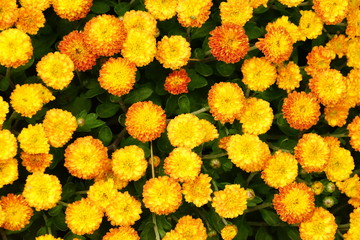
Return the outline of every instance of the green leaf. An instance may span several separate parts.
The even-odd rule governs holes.
[[[250,226],[246,223],[247,222],[243,220],[245,219],[242,219],[240,224],[237,224],[238,229],[238,233],[235,237],[234,240],[247,240],[249,235],[250,235],[250,230],[251,230]]]
[[[135,181],[134,180],[134,184],[135,190],[138,195],[142,195],[143,191],[143,187],[146,182],[146,178],[144,177],[140,178],[139,180]]]
[[[0,91],[6,91],[8,89],[10,82],[10,78],[5,76],[1,78],[0,81]]]
[[[15,72],[19,72],[24,71],[33,65],[34,61],[34,57],[33,57],[24,65],[23,65],[11,70],[11,71],[15,73]]]
[[[287,122],[285,118],[282,115],[277,118],[277,124],[280,130],[286,134],[286,135],[291,136],[298,136],[300,133],[300,131],[292,128],[290,126]]]
[[[270,210],[264,209],[259,209],[260,213],[265,222],[271,226],[277,226],[281,221],[278,215]]]
[[[40,236],[45,235],[49,232],[47,232],[47,227],[45,226],[43,226],[37,231],[36,236]]]
[[[104,1],[97,1],[95,0],[93,3],[92,8],[91,6],[91,11],[97,14],[102,14],[108,12],[110,10],[110,6]]]
[[[75,194],[76,190],[76,184],[72,183],[73,182],[69,182],[67,183],[63,186],[62,193],[62,201],[66,201]]]
[[[63,207],[62,205],[58,205],[48,211],[48,214],[51,216],[56,216],[62,212]]]
[[[73,102],[72,102],[68,105],[64,106],[64,109],[69,111],[74,115],[76,115],[82,111],[85,110],[88,112],[90,110],[91,106],[91,100],[83,97],[76,97]]]
[[[174,147],[171,145],[166,133],[163,133],[159,139],[157,141],[157,146],[160,151],[166,153],[168,153],[172,151]]]
[[[200,28],[194,28],[191,33],[191,39],[203,38],[204,37],[208,35],[210,31],[212,31],[216,26],[215,22],[211,20],[207,20]]]
[[[297,141],[296,141],[292,139],[286,138],[282,138],[280,139],[275,143],[273,145],[280,148],[280,149],[284,149],[288,150],[293,151],[295,146],[297,145]]]
[[[105,124],[105,122],[101,120],[97,119],[97,114],[93,113],[92,113],[85,115],[84,120],[85,122],[83,126],[78,126],[77,130],[75,131],[80,132],[88,132],[92,129],[98,127],[99,127]]]
[[[112,139],[112,133],[111,129],[107,126],[103,126],[99,131],[98,136],[99,139],[103,142],[104,146],[108,146],[111,143]]]
[[[224,226],[224,224],[221,219],[219,215],[212,209],[209,212],[208,210],[208,215],[207,219],[209,219],[209,222],[212,227],[218,232],[222,231],[221,230]]]
[[[142,101],[146,99],[152,95],[153,91],[150,87],[142,87],[140,88],[132,91],[128,94],[127,94],[124,100],[124,102],[128,104],[132,104],[137,102]]]
[[[195,70],[200,74],[206,77],[211,76],[213,73],[213,69],[207,64],[200,62],[196,62],[195,65]]]
[[[123,16],[130,8],[130,4],[127,2],[122,2],[118,4],[114,7],[114,9],[115,13],[119,16]]]
[[[255,236],[255,240],[271,240],[273,239],[271,235],[266,231],[266,228],[262,227],[260,227],[257,232]]]
[[[68,228],[66,223],[65,222],[65,214],[61,211],[59,214],[52,218],[50,219],[53,219],[53,222],[56,227],[60,230],[62,231],[66,231]]]
[[[300,235],[298,229],[297,229],[294,227],[290,227],[286,229],[288,230],[286,231],[288,236],[290,240],[301,240]]]
[[[231,170],[233,166],[232,162],[229,159],[225,158],[220,158],[221,164],[222,167],[225,172],[227,172]]]
[[[259,28],[255,22],[252,22],[248,21],[245,25],[244,27],[246,34],[250,40],[259,38],[265,34],[265,30]]]
[[[190,111],[190,101],[187,96],[188,95],[183,95],[179,97],[178,102],[178,103],[180,110],[181,113],[189,113]]]
[[[233,64],[227,64],[223,62],[217,62],[216,64],[216,68],[218,72],[219,72],[221,76],[228,77],[232,75],[235,69],[235,65]]]
[[[178,106],[178,100],[179,96],[171,95],[167,98],[167,99],[165,107],[165,111],[167,116],[170,116],[174,114]]]
[[[142,232],[140,234],[140,240],[154,240],[156,239],[154,229],[154,224],[150,221],[148,221],[143,228]]]
[[[69,231],[66,235],[65,234],[64,240],[74,240],[72,239],[76,238],[83,240],[87,240],[86,239],[84,236],[80,236],[73,233]]]
[[[256,196],[252,199],[247,201],[247,206],[249,207],[253,207],[257,205],[258,205],[258,204],[263,202],[262,198],[261,198],[257,196]]]
[[[102,88],[99,86],[100,87],[91,88],[85,92],[82,96],[86,98],[92,98],[105,92],[106,92],[106,90]]]
[[[109,103],[102,103],[104,104],[99,104],[96,109],[96,113],[98,114],[98,117],[103,118],[109,118],[113,116],[117,113],[120,108],[120,106],[119,104]]]
[[[196,71],[192,69],[188,70],[187,69],[188,75],[191,79],[190,83],[188,84],[188,88],[191,90],[198,89],[196,88],[201,88],[207,86],[208,84],[207,80],[203,77],[196,73]]]

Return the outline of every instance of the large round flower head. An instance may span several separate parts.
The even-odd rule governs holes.
[[[360,208],[355,208],[351,214],[350,212],[350,218],[349,223],[350,221],[350,226],[348,231],[345,235],[344,233],[344,239],[349,240],[355,240],[360,238],[360,233],[359,229],[360,225]]]
[[[235,218],[242,214],[247,208],[247,191],[238,184],[232,184],[230,185],[226,185],[224,190],[216,191],[214,192],[214,196],[212,200],[212,205],[215,209],[215,210],[221,217],[226,218]]]
[[[174,212],[178,209],[182,202],[181,185],[173,179],[166,176],[159,176],[161,177],[153,178],[149,179],[145,184],[143,188],[143,202],[146,208],[149,208],[150,211],[159,215],[166,215]]]
[[[222,123],[227,123],[225,122],[233,123],[236,117],[238,117],[241,113],[245,104],[245,99],[244,94],[241,88],[238,84],[234,83],[226,82],[220,82],[213,85],[209,91],[208,96],[208,103],[210,108],[210,112],[216,121],[218,120]]]
[[[336,56],[335,52],[331,49],[326,47],[320,46],[314,46],[311,51],[306,57],[308,66],[305,67],[305,71],[306,71],[308,75],[314,76],[315,75],[321,70],[325,70],[330,69],[330,64],[331,62]]]
[[[300,36],[299,27],[297,26],[293,23],[289,21],[289,17],[287,16],[283,16],[278,18],[273,22],[271,22],[266,25],[266,31],[271,31],[271,28],[276,28],[281,27],[285,29],[289,34],[293,42],[297,42],[300,38]]]
[[[246,99],[245,106],[239,118],[239,119],[242,124],[242,129],[244,133],[250,133],[248,134],[258,135],[266,133],[270,128],[272,124],[274,116],[272,108],[270,107],[270,103],[264,100],[253,97]]]
[[[184,182],[182,185],[182,192],[184,196],[186,202],[193,203],[195,206],[200,207],[211,201],[211,196],[212,191],[211,187],[211,183],[210,183],[212,179],[208,174],[204,174],[200,173],[200,175],[196,177],[193,181]]]
[[[18,17],[18,10],[16,2],[16,0],[7,0],[5,1],[1,1],[0,4],[0,30],[4,30],[11,27],[16,21]]]
[[[356,116],[347,127],[348,132],[349,130],[350,143],[353,149],[357,150],[355,151],[360,151],[360,117],[358,116]]]
[[[346,56],[348,41],[349,39],[344,35],[342,34],[338,34],[340,35],[334,35],[326,44],[325,48],[330,50],[331,51],[335,52],[336,55],[340,58],[342,58],[345,54]]]
[[[284,5],[285,5],[290,8],[292,7],[296,7],[297,6],[304,1],[302,0],[279,0],[279,2],[283,4]]]
[[[44,128],[42,124],[37,124],[33,125],[28,125],[28,127],[27,128],[23,128],[17,138],[20,144],[20,148],[25,152],[29,153],[30,154],[49,153],[50,149],[50,147]]]
[[[241,67],[241,71],[243,75],[243,83],[245,83],[250,90],[257,91],[264,91],[272,85],[276,80],[277,75],[275,66],[271,62],[264,58],[253,57],[245,60]]]
[[[33,210],[26,201],[23,196],[19,195],[15,195],[10,193],[6,196],[2,196],[0,202],[0,206],[5,214],[5,220],[1,227],[5,229],[13,231],[17,231],[22,229],[29,223],[31,218],[33,215]]]
[[[156,35],[157,31],[157,24],[156,20],[153,15],[152,15],[148,12],[137,10],[130,10],[125,13],[123,17],[123,22],[125,27],[127,31],[131,31],[129,30],[134,29],[137,31],[142,32],[144,31],[154,36]]]
[[[41,11],[43,11],[50,7],[50,0],[19,0],[19,4],[20,3],[22,7],[27,8],[33,8],[37,9]]]
[[[18,163],[16,159],[15,158],[11,158],[4,161],[0,161],[0,189],[5,185],[11,184],[18,179],[19,174],[18,171]],[[1,220],[0,222],[1,225]]]
[[[163,21],[171,18],[176,15],[176,9],[178,4],[178,0],[145,0],[145,7],[148,11],[151,14],[157,19],[161,21]]]
[[[196,27],[200,28],[206,20],[208,20],[210,13],[210,9],[212,5],[213,5],[212,0],[204,0],[200,1],[196,0],[179,0],[178,3],[176,10],[177,14],[177,19],[182,26],[185,27]]]
[[[335,221],[335,218],[333,214],[321,207],[317,207],[314,212],[311,218],[306,221],[300,223],[299,228],[300,236],[302,240],[331,240],[335,239],[335,236],[337,228],[338,227]]]
[[[328,163],[328,164],[325,170],[326,176],[329,180],[334,182],[343,181],[349,178],[355,166],[353,157],[351,156],[351,152],[348,150],[339,146],[330,146],[330,157]]]
[[[123,45],[123,48],[121,52],[122,56],[130,61],[134,63],[139,67],[145,66],[153,61],[156,54],[156,40],[154,35],[148,32],[144,31],[140,31],[136,29],[132,29],[128,31],[126,39]]]
[[[344,18],[345,18],[348,11],[348,5],[349,1],[325,0],[314,0],[313,3],[313,8],[318,16],[320,17],[323,22],[329,25],[333,25],[339,23],[341,23]]]
[[[208,142],[218,138],[219,136],[219,135],[218,131],[214,125],[205,119],[200,119],[201,125],[202,123],[203,131],[205,132],[205,136],[203,140],[203,142]]]
[[[7,101],[5,101],[0,95],[0,129],[2,128],[2,124],[3,124],[6,118],[6,116],[9,111],[9,105]]]
[[[180,68],[186,65],[189,59],[190,59],[191,51],[190,45],[185,38],[179,35],[174,35],[169,37],[165,35],[157,44],[157,49],[156,58],[165,68],[169,68],[175,70]]]
[[[86,16],[89,12],[92,5],[93,0],[51,0],[52,5],[56,14],[60,17],[67,20],[72,21],[78,20],[86,17]]]
[[[298,183],[294,182],[283,187],[279,189],[279,194],[275,194],[273,201],[273,205],[275,209],[281,220],[290,224],[294,224],[303,222],[308,220],[312,215],[315,209],[315,203],[314,194],[311,189],[303,183]]]
[[[250,3],[250,1],[244,1],[239,4],[239,1],[235,0],[228,0],[225,2],[221,2],[219,7],[220,11],[221,22],[223,25],[228,23],[232,23],[241,26],[243,26],[252,18],[253,14],[253,8]]]
[[[46,235],[42,235],[35,238],[35,240],[64,240],[61,238],[55,238],[53,235],[49,234],[44,234]]]
[[[291,61],[287,64],[278,66],[277,73],[277,78],[276,83],[279,88],[284,90],[288,92],[288,93],[294,90],[300,86],[300,83],[302,79],[302,76],[300,72],[300,67],[296,64]]]
[[[16,28],[11,28],[0,32],[0,64],[8,68],[10,67],[15,68],[20,67],[18,66],[25,65],[29,61],[33,54],[33,48],[30,37],[23,31]]]
[[[90,136],[82,137],[77,139],[72,143],[65,148],[65,161],[64,165],[69,171],[73,176],[84,179],[90,179],[94,178],[98,175],[100,170],[103,169],[106,162],[108,158],[107,153],[107,148],[103,145],[101,141]]]
[[[279,150],[274,153],[270,158],[268,158],[261,176],[265,180],[266,184],[274,188],[280,188],[285,186],[295,181],[295,180],[298,175],[298,163],[293,155],[289,153]]]
[[[106,215],[109,221],[113,226],[117,225],[124,226],[129,226],[134,225],[136,221],[140,219],[140,215],[142,212],[141,206],[141,202],[137,200],[127,192],[121,193],[123,192],[117,192],[115,198],[109,201],[111,202],[106,209]]]
[[[80,235],[88,234],[92,234],[96,230],[99,228],[102,221],[103,215],[104,215],[101,209],[90,200],[86,198],[82,198],[82,199],[72,203],[67,206],[65,213],[65,221],[70,230],[74,233]]]
[[[59,180],[55,175],[51,175],[39,172],[35,172],[27,177],[23,192],[22,194],[31,207],[33,207],[38,211],[47,210],[56,206],[57,202],[61,200],[62,187]]]
[[[266,143],[262,142],[259,137],[254,135],[248,134],[238,135],[240,134],[236,134],[231,136],[229,141],[227,143],[226,148],[228,155],[229,159],[238,167],[247,172],[253,172],[262,170],[264,166],[265,162],[270,156],[270,152],[269,148]]]
[[[264,38],[260,38],[256,45],[264,54],[266,59],[274,63],[281,63],[289,59],[291,54],[292,54],[294,41],[289,33],[285,28],[280,26],[279,27],[271,26],[267,28],[267,32]]]
[[[70,83],[74,76],[73,70],[75,70],[74,65],[71,59],[68,55],[57,52],[51,53],[51,52],[46,55],[37,63],[36,68],[38,75],[43,81],[47,86],[57,90],[61,90],[67,87]]]
[[[103,240],[116,240],[120,239],[133,240],[140,240],[140,238],[138,234],[132,227],[128,226],[124,226],[117,228],[113,228],[109,230],[103,238]]]
[[[6,162],[7,159],[13,158],[16,156],[17,152],[17,142],[16,138],[9,130],[5,129],[1,130],[0,131],[0,163]]]
[[[330,126],[334,127],[336,126],[341,127],[346,124],[346,120],[348,116],[350,107],[340,101],[338,104],[334,105],[326,106],[324,109],[325,119],[328,123]]]
[[[226,225],[225,226],[225,227],[221,229],[221,235],[222,239],[226,240],[230,240],[234,239],[238,232],[238,227],[237,229],[236,225],[230,224]]]
[[[37,172],[44,172],[47,167],[49,167],[53,159],[53,155],[51,154],[44,153],[38,154],[30,154],[25,152],[21,152],[20,157],[22,160],[22,164],[26,169],[28,171],[32,173]]]
[[[125,181],[135,181],[139,180],[143,175],[144,177],[147,167],[147,162],[145,158],[145,154],[143,149],[135,145],[131,145],[129,146],[125,146],[124,148],[118,149],[112,154],[112,169],[115,175],[121,179]]]
[[[320,104],[312,93],[308,94],[304,92],[298,92],[294,91],[287,96],[284,100],[283,107],[282,105],[282,110],[284,117],[289,124],[292,128],[300,130],[304,130],[308,129],[317,123],[319,119],[320,114]]]
[[[110,178],[111,179],[95,181],[93,185],[89,187],[89,189],[87,193],[88,199],[92,200],[95,204],[99,206],[102,210],[105,210],[116,196],[117,196],[117,190],[114,183],[114,180]]]
[[[125,123],[126,129],[131,136],[143,142],[151,141],[156,139],[165,131],[166,125],[166,118],[165,111],[159,106],[149,101],[143,102],[138,102],[130,106],[126,114],[126,118]]]
[[[209,46],[211,50],[211,54],[218,60],[227,63],[234,63],[238,62],[243,58],[244,58],[247,53],[249,49],[249,40],[242,26],[231,23],[225,23],[222,25],[217,27],[210,32],[211,37],[209,37]]]
[[[360,47],[360,37],[355,37],[351,39],[348,42],[346,53],[347,61],[347,66],[356,68],[360,68],[360,55],[358,50]]]
[[[195,239],[200,240],[206,240],[207,236],[206,229],[201,219],[197,218],[194,218],[189,215],[188,215],[181,217],[178,221],[174,230],[176,232],[181,236],[181,239],[186,240],[191,240]]]
[[[19,18],[16,22],[16,28],[17,28],[29,34],[33,35],[37,34],[38,30],[43,27],[45,26],[45,22],[46,20],[44,15],[42,11],[38,9],[34,8],[25,8],[23,7],[18,10],[19,14]]]
[[[104,15],[99,15],[93,18],[87,22],[84,28],[84,38],[85,42],[94,54],[98,55],[107,56],[111,56],[115,54],[120,52],[123,46],[126,36],[126,31],[124,25],[122,21],[116,17],[112,15],[102,14]]]
[[[180,147],[174,149],[164,161],[164,170],[166,174],[178,181],[182,182],[193,181],[199,174],[201,169],[202,161],[200,157],[196,153],[191,151],[191,149],[187,148]]]
[[[318,36],[322,34],[323,24],[322,20],[319,17],[316,13],[310,10],[306,11],[299,10],[301,11],[299,11],[301,15],[299,23],[300,40],[304,41],[307,39],[314,39],[318,37]]]
[[[75,30],[63,37],[62,41],[59,42],[58,47],[60,53],[68,55],[72,61],[76,70],[83,71],[90,70],[96,63],[97,55],[92,52],[85,43],[84,38],[84,33]]]
[[[203,128],[199,118],[193,114],[187,113],[189,114],[182,114],[177,116],[168,123],[167,130],[167,134],[169,139],[172,146],[177,147],[195,148],[203,142],[206,134],[203,130]]]
[[[188,93],[188,91],[187,87],[191,80],[187,73],[185,69],[182,69],[174,71],[167,76],[165,80],[164,87],[165,90],[174,95],[176,95],[184,93]]]

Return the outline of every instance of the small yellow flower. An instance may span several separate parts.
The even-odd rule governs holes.
[[[226,225],[221,231],[221,237],[225,240],[230,240],[234,239],[238,232],[238,227],[237,229],[236,225],[230,224],[228,225]]]
[[[336,186],[339,188],[340,192],[345,194],[347,197],[352,198],[358,197],[360,194],[360,179],[358,175],[356,173],[353,177],[349,178],[342,182],[336,182]]]
[[[105,210],[116,196],[117,196],[117,190],[115,186],[114,181],[113,179],[109,178],[110,179],[95,181],[95,182],[89,189],[87,193],[88,199],[92,200],[99,207],[103,210]]]
[[[334,182],[343,181],[349,178],[355,166],[353,157],[351,156],[351,152],[348,150],[339,146],[330,146],[330,155],[329,159],[328,164],[325,170],[326,176],[329,180]]]
[[[78,20],[86,17],[86,16],[89,12],[92,5],[93,0],[51,0],[51,3],[53,7],[55,12],[59,17],[72,21]]]
[[[345,18],[348,11],[348,5],[349,1],[326,0],[325,0],[314,0],[313,3],[313,10],[314,8],[316,14],[320,17],[323,22],[329,25],[333,25],[341,22]]]
[[[297,6],[304,1],[302,0],[279,0],[279,2],[285,5],[290,8],[292,7],[296,7]]]
[[[360,223],[360,208],[355,208],[351,214],[350,212],[350,227],[347,233],[345,234],[344,235],[344,239],[349,240],[355,240],[360,238],[360,233],[359,229]]]
[[[299,27],[289,21],[289,17],[287,16],[283,16],[279,18],[278,18],[273,22],[267,24],[266,27],[266,31],[271,31],[271,28],[274,27],[274,28],[281,27],[285,29],[289,34],[293,42],[297,42],[299,40],[300,36]]]
[[[39,29],[45,26],[45,22],[46,20],[44,15],[42,11],[38,9],[34,8],[27,8],[23,7],[18,10],[19,16],[18,20],[16,22],[16,28],[17,28],[29,34],[34,35],[39,31]]]
[[[1,1],[0,4],[0,30],[4,30],[10,28],[16,21],[18,17],[18,10],[16,2],[16,0],[8,0],[6,1]]]
[[[208,142],[213,140],[219,137],[219,134],[216,128],[213,124],[208,121],[204,119],[200,119],[201,125],[202,123],[203,131],[205,132],[205,136],[203,140],[203,142]]]
[[[302,79],[302,76],[300,72],[300,67],[296,64],[294,62],[290,61],[287,65],[280,65],[277,70],[277,78],[276,83],[279,88],[285,90],[289,93],[299,87]]]
[[[0,131],[0,163],[6,162],[7,160],[8,159],[13,158],[16,156],[17,152],[17,142],[16,138],[9,130],[5,129],[1,130]]]
[[[20,157],[22,160],[22,164],[26,169],[28,171],[32,173],[37,172],[44,172],[47,167],[49,167],[53,159],[53,155],[51,154],[44,153],[36,154],[30,154],[25,152],[21,152]]]
[[[357,150],[355,151],[360,151],[360,116],[356,116],[347,127],[348,131],[349,131],[350,143],[353,149]]]
[[[197,218],[194,218],[189,215],[188,215],[181,217],[178,221],[174,230],[176,232],[180,235],[181,239],[186,240],[191,240],[195,239],[200,240],[206,240],[207,236],[206,229],[201,219]]]
[[[35,238],[35,240],[64,240],[61,238],[56,238],[53,236],[49,234],[45,234],[47,235],[42,235],[38,237]]]
[[[349,39],[344,35],[342,34],[338,35],[334,35],[326,44],[326,48],[331,50],[331,51],[335,52],[338,57],[341,58],[345,55],[346,55],[348,42]]]
[[[186,201],[186,202],[193,203],[195,206],[200,207],[211,201],[211,196],[212,191],[211,187],[211,183],[210,183],[212,179],[209,175],[200,173],[200,175],[196,177],[193,181],[188,181],[183,183],[182,186],[182,192]]]
[[[156,35],[157,29],[156,24],[157,24],[156,20],[153,15],[152,15],[148,12],[137,10],[130,10],[125,13],[123,17],[123,22],[125,27],[128,32],[132,29],[134,29],[141,32],[145,31],[154,36]]]
[[[43,11],[50,7],[50,0],[19,0],[19,4],[20,3],[22,7],[29,8],[34,8]]]
[[[346,53],[347,61],[347,66],[356,68],[360,68],[360,55],[358,50],[360,46],[360,37],[355,37],[351,39],[348,42]]]
[[[349,11],[349,13],[347,16],[347,21],[346,34],[350,37],[360,36],[360,28],[358,27],[360,23],[360,19],[359,14],[360,12],[358,8],[353,9],[355,10]]]
[[[0,129],[2,128],[2,124],[3,124],[6,118],[7,113],[9,112],[9,106],[8,102],[6,102],[0,95]]]
[[[232,23],[241,26],[243,26],[252,18],[253,14],[253,8],[251,5],[250,1],[243,1],[240,5],[237,0],[228,0],[220,3],[220,8],[219,6],[220,12],[221,22],[223,25],[227,23]]]
[[[122,226],[118,228],[113,228],[109,230],[103,238],[103,240],[116,240],[120,239],[133,240],[140,240],[140,238],[136,231],[131,227],[127,226]]]
[[[4,161],[0,161],[0,189],[5,185],[11,184],[18,179],[19,174],[18,171],[18,162],[15,158],[11,158]],[[0,222],[1,225],[1,220]],[[0,211],[1,213],[1,209]],[[0,218],[1,219],[1,215]]]
[[[28,127],[27,128],[23,128],[19,135],[18,136],[18,140],[20,144],[20,148],[25,152],[31,154],[49,153],[50,149],[50,146],[46,137],[46,134],[44,128],[42,124],[36,124],[34,125],[28,125]]]
[[[163,21],[171,18],[176,15],[176,8],[178,4],[178,0],[145,0],[145,7],[155,18],[161,20],[159,21]]]
[[[178,22],[184,27],[196,27],[200,28],[206,20],[208,20],[210,13],[210,9],[212,5],[213,5],[212,0],[204,0],[200,1],[196,0],[178,0],[178,4],[176,9]]]
[[[318,37],[318,36],[322,34],[323,24],[322,20],[321,20],[315,12],[310,10],[306,11],[304,11],[300,10],[301,17],[300,18],[299,26],[300,36],[300,40],[304,41],[307,39],[314,39]]]
[[[338,104],[334,105],[326,106],[324,109],[325,119],[328,123],[330,126],[334,127],[336,126],[341,127],[346,124],[346,120],[348,116],[350,107],[342,103],[344,102],[340,101]]]

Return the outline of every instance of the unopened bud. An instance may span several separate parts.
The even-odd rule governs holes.
[[[210,162],[210,166],[214,169],[220,168],[221,167],[221,163],[219,159],[212,159]]]
[[[85,119],[83,118],[78,118],[77,120],[77,124],[80,128],[81,127],[85,125]]]
[[[247,200],[251,200],[255,198],[256,195],[255,194],[254,190],[249,188],[247,190],[246,188]]]
[[[217,233],[215,230],[210,230],[212,231],[209,231],[207,235],[208,235],[209,238],[214,237],[218,234]]]
[[[315,195],[319,195],[323,192],[324,188],[324,185],[319,181],[314,182],[311,186],[311,188]]]
[[[332,196],[326,196],[323,200],[323,206],[327,208],[330,208],[336,204],[337,204],[337,199]]]
[[[332,182],[328,182],[326,185],[325,183],[324,190],[329,193],[333,193],[336,189],[336,185]]]

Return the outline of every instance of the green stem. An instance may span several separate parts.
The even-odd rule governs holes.
[[[261,204],[251,208],[247,208],[249,209],[245,210],[245,213],[248,213],[256,211],[264,208],[271,207],[272,205],[272,203],[264,203],[262,204]]]
[[[248,52],[250,52],[259,48],[255,45],[251,46],[253,47],[250,47]]]
[[[218,187],[217,186],[216,182],[213,178],[211,181],[212,185],[213,184],[215,191],[219,191]]]
[[[301,3],[297,6],[299,7],[306,6],[312,6],[312,5],[311,1],[307,1],[305,2]]]
[[[248,98],[250,94],[250,90],[251,89],[247,88],[245,93],[245,97]]]
[[[123,128],[122,130],[116,137],[112,144],[108,146],[108,150],[113,151],[114,151],[119,143],[120,143],[121,139],[125,136],[126,132],[126,128]]]
[[[0,228],[0,232],[2,239],[3,240],[7,240],[7,237],[5,232],[4,229]]]
[[[226,218],[225,220],[222,216],[221,218],[222,222],[226,225],[228,225],[228,222],[226,220]]]
[[[222,157],[227,155],[227,153],[221,153],[219,154],[215,154],[211,155],[213,154],[205,155],[201,158],[203,159],[212,159]]]
[[[127,111],[127,108],[122,98],[123,97],[119,97],[119,101],[118,102],[120,106],[124,113],[128,112]]]
[[[59,200],[58,204],[63,206],[66,207],[68,206],[68,203],[67,203],[60,201]]]
[[[272,143],[266,142],[270,149],[277,151],[280,150],[284,152],[292,153],[290,152],[292,151],[285,149],[283,149],[273,145]]]
[[[208,107],[204,107],[196,111],[192,112],[191,113],[191,114],[196,115],[201,113],[206,112],[211,108]]]
[[[246,181],[246,186],[247,188],[250,182],[258,173],[259,172],[253,172],[251,173],[250,173]]]
[[[337,233],[343,240],[344,237],[342,233],[341,233],[339,229],[338,228]]]
[[[47,228],[47,230],[48,234],[52,235],[51,226],[49,226],[48,219],[48,218],[44,212],[42,213],[45,224],[45,225]]]
[[[152,213],[152,221],[154,225],[154,230],[156,238],[156,240],[160,240],[160,236],[157,224],[156,218],[156,214],[154,213]],[[151,162],[151,168],[152,178],[155,178],[154,161],[153,160],[153,145],[151,140],[150,142],[150,146]]]
[[[344,224],[338,225],[338,229],[346,229],[350,228],[350,223],[346,223],[348,224]]]
[[[76,194],[81,194],[79,195],[83,194],[84,195],[88,193],[88,191],[84,190],[86,191],[77,191]]]

